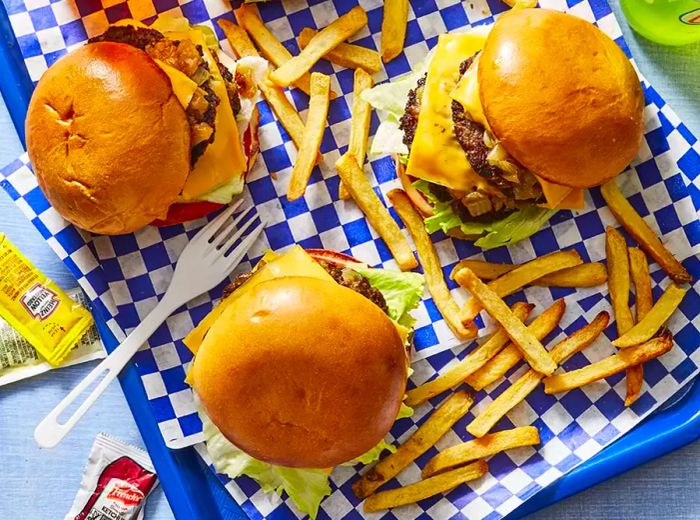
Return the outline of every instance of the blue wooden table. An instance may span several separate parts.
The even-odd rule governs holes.
[[[4,497],[0,502],[0,519],[62,519],[73,500],[90,447],[97,433],[104,431],[136,445],[144,446],[118,384],[113,385],[62,444],[53,450],[40,450],[34,443],[32,434],[35,424],[91,369],[93,363],[56,371],[0,389],[0,441],[3,451],[0,475],[0,489],[4,489]],[[532,520],[555,519],[649,519],[696,520],[700,518],[700,482],[700,441],[531,516]],[[641,71],[676,111],[695,135],[700,135],[700,45],[677,48],[663,48],[633,35],[623,22],[623,30]],[[0,229],[41,269],[65,288],[75,287],[76,282],[4,193],[0,191]],[[20,154],[22,150],[4,104],[0,102],[0,163],[4,164]],[[146,511],[148,520],[172,519],[173,515],[161,491],[157,489],[150,500]],[[618,5],[613,2],[613,8],[622,21]]]

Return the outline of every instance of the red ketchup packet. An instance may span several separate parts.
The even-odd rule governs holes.
[[[123,443],[104,434],[99,434],[94,443],[81,482],[79,491],[65,520],[142,520],[145,500],[157,484],[158,479],[150,459],[145,451]]]

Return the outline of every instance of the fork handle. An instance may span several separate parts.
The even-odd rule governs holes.
[[[167,292],[154,309],[127,337],[119,346],[115,349],[80,382],[37,426],[34,432],[34,439],[41,448],[51,448],[56,446],[71,430],[115,378],[137,351],[176,308],[184,302],[177,301]],[[83,401],[64,423],[59,423],[58,418],[69,406],[78,401],[82,395],[100,376],[104,376],[91,392],[84,397]]]

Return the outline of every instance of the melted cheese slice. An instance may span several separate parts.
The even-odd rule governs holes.
[[[315,278],[333,282],[333,278],[299,246],[294,246],[287,252],[281,255],[274,253],[267,253],[263,258],[264,265],[247,281],[230,296],[219,303],[188,335],[182,342],[195,354],[196,354],[206,334],[211,327],[227,308],[239,297],[248,292],[261,283],[273,279],[291,276],[297,276]]]
[[[451,98],[459,102],[464,108],[465,112],[469,114],[473,120],[479,123],[489,131],[491,131],[490,127],[484,113],[480,99],[477,75],[478,64],[480,55],[476,57],[473,63],[459,81],[456,87],[451,93]]]
[[[451,94],[451,98],[459,102],[472,119],[491,131],[486,118],[480,98],[477,72],[479,56],[473,64],[461,78]],[[552,183],[536,176],[542,188],[546,202],[540,206],[555,209],[582,209],[584,205],[583,190],[575,189]]]
[[[155,61],[160,68],[164,71],[171,81],[173,92],[185,110],[187,108],[194,94],[198,87],[197,83],[192,80],[186,75],[177,69],[160,60],[155,59]]]
[[[186,36],[196,44],[201,46],[205,60],[208,64],[210,73],[212,77],[211,85],[220,100],[215,119],[215,140],[207,148],[205,152],[198,160],[188,178],[180,197],[181,201],[192,201],[238,178],[242,179],[247,169],[247,163],[233,112],[231,107],[223,78],[201,32],[197,30],[191,30]]]
[[[440,35],[434,57],[431,61],[423,91],[420,115],[409,157],[407,173],[412,176],[457,190],[468,192],[478,187],[487,192],[491,192],[495,189],[473,171],[462,148],[454,135],[451,108],[451,94],[459,80],[459,67],[461,62],[483,48],[487,34],[483,31],[471,31],[467,33],[445,34]]]

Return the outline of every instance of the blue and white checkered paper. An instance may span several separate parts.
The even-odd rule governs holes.
[[[672,352],[645,365],[646,391],[630,410],[623,406],[625,387],[622,375],[559,396],[547,396],[539,389],[498,424],[497,429],[533,424],[541,430],[542,446],[501,453],[490,460],[490,472],[479,481],[434,498],[387,513],[386,518],[500,518],[632,428],[698,373],[700,364],[699,327],[700,296],[695,285],[670,323],[677,345]],[[266,105],[261,103],[261,156],[249,179],[245,195],[272,222],[238,271],[247,270],[266,248],[279,250],[296,243],[345,251],[373,265],[396,267],[387,249],[352,202],[337,201],[338,179],[332,166],[348,143],[353,72],[322,62],[315,68],[333,76],[333,89],[341,95],[333,101],[322,146],[324,161],[313,175],[305,198],[289,204],[284,195],[296,151],[285,132],[278,126]],[[179,253],[204,221],[158,229],[149,227],[134,234],[115,237],[93,236],[69,225],[47,204],[24,156],[4,168],[2,185],[74,274],[119,339],[136,326],[166,290]],[[646,137],[632,169],[618,180],[629,199],[698,280],[700,267],[696,256],[700,233],[696,210],[700,208],[700,154],[696,138],[650,86],[646,85]],[[233,18],[225,0],[128,0],[3,0],[25,59],[25,64],[34,82],[59,57],[119,19],[129,17],[149,21],[163,12],[182,14],[192,22],[210,25],[224,38],[214,22],[220,17]],[[180,340],[210,309],[221,293],[221,287],[189,303],[169,318],[134,359],[164,438],[170,447],[183,447],[201,440],[201,428],[184,375],[192,356]],[[617,225],[596,189],[586,195],[586,209],[579,212],[560,211],[540,233],[513,247],[481,252],[470,243],[434,236],[446,274],[462,257],[521,262],[562,248],[575,248],[586,261],[604,260],[604,226]],[[506,6],[498,1],[413,0],[405,52],[374,77],[376,81],[392,79],[410,70],[436,43],[438,34],[492,21]],[[429,296],[418,309],[417,352],[413,384],[421,384],[472,348],[458,345]],[[259,4],[262,18],[293,53],[298,50],[294,37],[304,26],[322,27],[356,4],[353,0],[290,1]],[[577,290],[534,287],[511,297],[535,302],[539,313],[556,299],[565,297],[568,308],[559,328],[548,338],[552,344],[592,319],[599,311],[610,309],[606,286]],[[251,517],[299,518],[290,501],[264,494],[250,478],[230,480],[221,476],[229,491]],[[339,466],[332,475],[332,495],[323,502],[319,518],[357,518],[364,515],[349,488],[358,470]],[[481,409],[510,384],[504,380],[477,394],[475,407],[438,445],[411,465],[389,487],[420,479],[420,467],[438,450],[470,437],[464,428]],[[598,24],[628,52],[619,27],[605,0],[546,0],[543,5],[570,12]],[[369,14],[369,26],[355,38],[360,45],[378,48],[382,1],[359,1]],[[403,442],[442,400],[439,396],[416,410],[414,417],[398,421],[390,437]],[[395,186],[393,164],[385,158],[372,161],[368,170],[382,195]],[[604,338],[565,364],[569,371],[614,352]],[[653,264],[654,294],[657,299],[669,279]],[[306,97],[294,91],[293,100],[304,116]],[[519,365],[507,377],[514,381],[526,368]],[[454,297],[463,302],[466,295],[452,284]],[[379,121],[373,116],[372,132]]]

